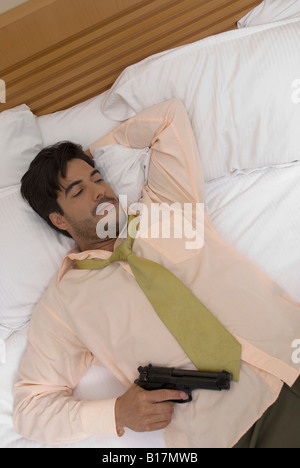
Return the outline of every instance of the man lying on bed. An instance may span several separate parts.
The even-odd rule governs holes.
[[[33,313],[28,338],[28,346],[20,366],[20,380],[14,388],[15,402],[14,423],[17,431],[27,438],[50,444],[65,444],[93,435],[122,436],[125,426],[135,431],[165,430],[166,441],[170,447],[233,447],[267,409],[259,436],[248,433],[243,440],[254,445],[300,445],[299,417],[300,401],[288,388],[294,385],[300,373],[300,366],[292,362],[292,342],[300,336],[299,306],[286,296],[282,290],[252,264],[221,239],[205,214],[205,242],[195,250],[186,249],[186,239],[156,239],[137,237],[133,249],[136,254],[162,264],[188,286],[242,345],[242,358],[239,382],[233,382],[230,392],[193,391],[193,402],[179,405],[167,401],[182,398],[181,392],[166,389],[148,392],[133,384],[137,376],[137,367],[151,363],[162,366],[194,369],[191,361],[157,315],[135,279],[127,262],[117,262],[99,270],[78,270],[75,261],[88,258],[107,259],[124,238],[98,238],[96,226],[105,213],[97,214],[97,205],[105,202],[113,204],[118,214],[121,209],[116,196],[81,149],[71,144],[63,144],[41,151],[22,180],[22,193],[32,206],[49,224],[74,238],[78,245],[77,252],[70,253],[63,261],[58,277],[51,284]],[[151,157],[147,185],[144,189],[142,202],[150,211],[151,203],[204,203],[205,198],[200,161],[191,125],[183,104],[174,99],[148,109],[127,121],[90,147],[91,154],[100,146],[116,144],[134,148],[151,147]],[[118,398],[93,401],[78,401],[71,393],[92,363],[107,367],[129,390]],[[289,419],[290,433],[286,439],[286,430],[279,436],[269,437],[275,400],[279,405],[284,381],[284,397],[294,395],[293,412],[283,412]],[[279,418],[275,426],[281,428]]]

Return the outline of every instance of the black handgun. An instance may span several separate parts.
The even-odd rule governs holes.
[[[169,389],[183,391],[187,394],[188,399],[184,400],[173,400],[177,403],[186,403],[192,401],[192,390],[199,389],[222,391],[220,390],[230,390],[230,383],[233,379],[233,375],[225,371],[219,372],[207,372],[187,370],[173,368],[155,367],[150,364],[148,366],[137,368],[140,374],[139,378],[134,383],[146,390],[150,390]]]

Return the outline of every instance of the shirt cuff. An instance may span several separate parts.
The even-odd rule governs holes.
[[[106,400],[92,400],[84,401],[81,408],[81,417],[82,425],[84,433],[88,434],[89,436],[94,435],[98,435],[110,437],[114,436],[116,437],[118,436],[116,428],[115,417],[115,407],[116,399],[108,399]]]

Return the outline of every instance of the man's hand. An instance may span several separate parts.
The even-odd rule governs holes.
[[[136,432],[144,432],[160,430],[168,426],[171,422],[174,403],[167,400],[180,400],[186,398],[186,394],[175,390],[161,390],[147,391],[134,384],[124,395],[117,399],[115,410],[117,431],[119,436],[124,435],[124,427],[127,427]]]
[[[93,157],[90,150],[88,148],[85,152],[84,150],[84,154],[86,155],[91,159],[93,159]]]

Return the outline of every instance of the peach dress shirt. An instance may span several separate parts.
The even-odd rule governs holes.
[[[115,424],[115,399],[81,401],[72,396],[72,392],[91,364],[103,365],[126,386],[130,387],[138,375],[137,367],[149,364],[190,369],[194,366],[169,331],[160,320],[137,283],[127,262],[118,262],[96,271],[75,269],[74,259],[95,258],[104,259],[110,256],[109,251],[70,252],[64,259],[58,277],[54,279],[33,312],[28,337],[28,346],[19,368],[20,381],[14,387],[15,406],[14,423],[17,431],[27,438],[50,444],[66,444],[94,435],[117,436]],[[211,223],[205,209],[204,222],[204,245],[196,250],[186,250],[186,238],[154,239],[141,236],[134,243],[134,253],[162,264],[183,281],[206,306],[242,344],[242,362],[239,382],[233,382],[230,392],[194,391],[192,403],[175,406],[172,422],[163,432],[168,446],[177,448],[232,447],[278,397],[284,382],[291,387],[300,374],[300,365],[292,362],[293,341],[300,338],[300,304],[292,301],[284,291],[247,259],[221,239]],[[190,121],[184,107],[180,101],[172,99],[144,111],[122,124],[90,147],[92,153],[99,146],[118,144],[136,148],[151,147],[148,183],[144,188],[142,202],[150,209],[152,203],[205,203],[205,192],[199,156]]]

